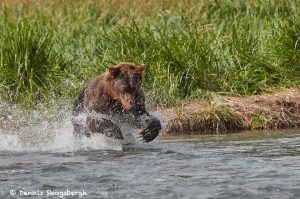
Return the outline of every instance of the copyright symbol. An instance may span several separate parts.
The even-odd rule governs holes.
[[[16,195],[16,191],[15,190],[11,190],[10,193],[10,195]]]

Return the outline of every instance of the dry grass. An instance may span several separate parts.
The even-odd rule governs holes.
[[[136,19],[142,18],[146,16],[156,16],[163,12],[171,12],[175,11],[179,8],[190,13],[195,12],[195,8],[200,9],[204,5],[204,1],[188,0],[161,0],[157,1],[145,0],[97,0],[99,1],[91,0],[0,0],[0,9],[7,7],[10,9],[14,9],[18,10],[22,9],[23,14],[29,16],[34,15],[38,12],[43,13],[44,16],[48,16],[52,18],[62,21],[66,18],[62,15],[75,15],[73,17],[82,16],[81,12],[83,12],[88,8],[92,9],[98,15],[97,18],[100,23],[106,20],[107,16],[110,15],[109,11],[113,10],[115,15],[111,18],[117,18],[119,22],[117,23],[122,23],[122,21],[133,18]],[[88,20],[85,17],[80,20]]]
[[[258,95],[247,97],[224,97],[222,102],[213,105],[203,101],[196,101],[188,103],[181,108],[181,115],[175,114],[174,108],[168,109],[162,111],[167,124],[164,134],[194,134],[217,133],[232,131],[254,129],[275,129],[293,127],[300,127],[300,89],[287,89],[271,94]]]

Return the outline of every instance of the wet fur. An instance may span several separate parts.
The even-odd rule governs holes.
[[[82,113],[88,114],[86,122],[86,127],[81,127],[73,118],[74,132],[76,135],[85,134],[90,137],[90,133],[101,133],[109,137],[112,137],[116,139],[123,139],[122,133],[118,125],[117,125],[108,119],[101,119],[91,116],[91,113],[101,114],[111,118],[129,122],[141,130],[139,137],[144,142],[149,142],[156,138],[162,128],[159,120],[148,113],[145,106],[145,96],[142,87],[142,82],[144,70],[144,66],[139,67],[130,63],[121,63],[114,67],[110,67],[107,71],[93,80],[81,91],[74,104],[73,115],[75,117]],[[128,89],[122,89],[123,87]]]

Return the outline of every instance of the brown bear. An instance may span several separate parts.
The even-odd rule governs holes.
[[[149,142],[155,139],[158,135],[161,128],[161,124],[159,120],[148,113],[145,106],[145,97],[142,85],[145,66],[144,64],[137,66],[131,63],[121,63],[110,68],[104,73],[93,80],[81,91],[74,104],[73,117],[74,134],[78,136],[84,134],[89,137],[93,133],[101,133],[109,137],[117,139],[123,139],[123,135],[116,121],[123,121],[128,122],[138,129],[141,129],[139,137],[142,142]],[[75,118],[82,113],[87,114],[86,121],[83,123],[78,122]]]

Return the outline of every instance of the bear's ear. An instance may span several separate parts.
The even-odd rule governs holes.
[[[141,64],[139,68],[140,73],[143,75],[144,75],[144,73],[146,65],[145,64]]]
[[[120,68],[119,67],[115,67],[111,66],[113,67],[109,67],[109,72],[113,77],[117,76],[120,72]]]

